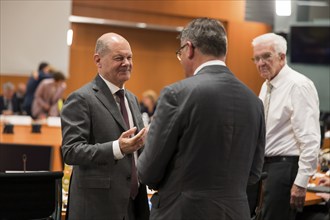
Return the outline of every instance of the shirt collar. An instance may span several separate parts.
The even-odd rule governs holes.
[[[99,75],[104,81],[110,90],[113,95],[119,90],[122,88],[120,88],[118,87],[109,81],[107,80],[99,74]],[[124,86],[122,89],[125,89]]]
[[[226,66],[226,65],[223,61],[219,60],[210,60],[212,61],[208,61],[202,64],[195,70],[194,75],[197,75],[199,71],[203,68],[207,66],[215,65],[219,65]]]
[[[287,64],[285,64],[278,74],[270,81],[271,85],[275,88],[279,87],[282,83],[283,79],[284,81],[285,75],[289,74],[288,73],[290,68]]]

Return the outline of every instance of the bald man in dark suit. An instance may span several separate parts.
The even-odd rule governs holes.
[[[150,219],[159,220],[250,220],[250,214],[246,192],[248,183],[256,183],[260,177],[263,163],[265,139],[265,127],[262,101],[248,88],[234,76],[224,63],[227,50],[227,42],[226,33],[220,22],[214,19],[202,18],[192,21],[180,34],[181,46],[177,52],[177,56],[183,67],[187,78],[167,87],[162,91],[153,120],[146,138],[145,147],[138,161],[138,172],[140,180],[151,188],[159,191],[151,198],[152,206]]]
[[[124,83],[130,78],[132,67],[132,52],[128,41],[120,35],[113,33],[108,33],[103,35],[97,40],[94,58],[98,73],[94,80],[71,94],[66,100],[61,114],[63,142],[62,149],[64,162],[73,166],[69,192],[68,219],[76,220],[101,220],[105,219],[118,220],[145,220],[149,218],[149,209],[145,185],[137,183],[135,163],[143,145],[143,136],[145,131],[137,98],[130,92],[124,88]],[[121,89],[123,97],[117,93]],[[124,108],[126,114],[122,113]],[[138,188],[131,187],[133,185]]]

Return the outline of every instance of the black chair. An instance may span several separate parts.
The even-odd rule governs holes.
[[[262,189],[264,180],[267,178],[267,173],[265,172],[264,171],[261,175],[260,179],[257,183],[252,185],[248,185],[247,190],[247,195],[250,209],[251,219],[257,219],[257,216],[259,216],[261,211],[263,199]]]
[[[53,150],[52,146],[43,146],[23,144],[16,144],[0,143],[0,172],[11,171],[23,171],[24,169],[30,171],[41,171],[39,170],[47,171],[51,171],[52,157]],[[25,157],[25,163],[23,158]]]
[[[62,182],[63,172],[29,172],[25,173],[0,173],[0,220],[21,220],[36,219],[59,220],[61,219],[62,205]]]

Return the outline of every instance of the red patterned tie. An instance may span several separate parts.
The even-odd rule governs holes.
[[[131,176],[131,191],[130,195],[133,200],[136,196],[138,192],[138,185],[137,172],[135,162],[134,154],[131,154],[132,161]],[[127,110],[125,104],[124,95],[124,91],[125,90],[121,89],[116,92],[116,94],[120,100],[120,109],[125,122],[127,126],[127,128],[130,128],[129,123],[128,115]]]

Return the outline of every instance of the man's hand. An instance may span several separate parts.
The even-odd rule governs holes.
[[[122,133],[118,140],[119,142],[119,146],[123,154],[128,154],[132,153],[141,148],[144,144],[144,136],[146,129],[144,128],[137,134],[134,136],[133,136],[137,129],[138,128],[134,127]]]
[[[319,181],[319,185],[322,186],[330,186],[330,177],[322,177]]]
[[[293,209],[295,209],[300,212],[301,210],[302,212],[303,208],[305,200],[306,192],[306,188],[301,187],[294,184],[293,185],[291,189],[291,195],[290,204]]]

